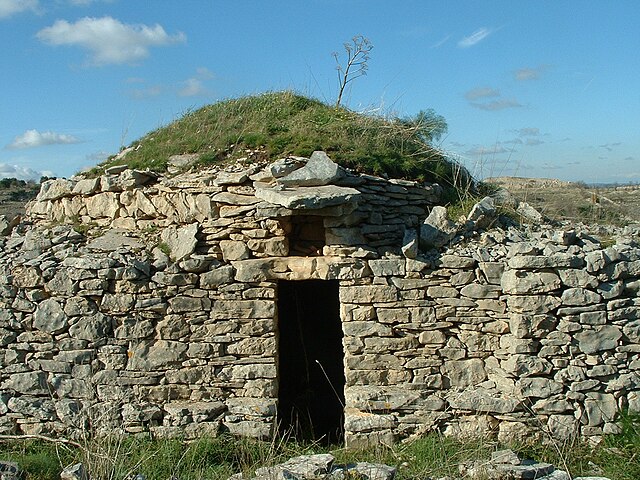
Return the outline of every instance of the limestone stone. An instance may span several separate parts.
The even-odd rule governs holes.
[[[508,261],[509,268],[514,269],[534,269],[557,268],[577,269],[584,266],[584,261],[581,257],[563,253],[556,253],[558,254],[546,255],[523,255],[515,256]]]
[[[612,394],[596,392],[587,392],[587,397],[584,403],[587,421],[589,426],[599,426],[606,422],[612,422],[615,418],[618,412],[617,404],[615,398]]]
[[[475,259],[469,256],[458,255],[452,254],[445,254],[440,256],[436,263],[437,266],[447,269],[464,269],[473,268],[477,263]]]
[[[81,179],[77,181],[72,190],[72,193],[80,195],[90,195],[97,192],[100,186],[100,177],[93,178]]]
[[[512,397],[503,397],[496,391],[491,391],[484,388],[471,387],[459,393],[451,393],[447,398],[448,403],[452,408],[477,412],[482,412],[504,414],[511,413],[520,409],[520,402],[516,399]]]
[[[563,305],[575,306],[579,306],[597,303],[601,301],[602,297],[598,294],[592,291],[582,288],[571,288],[562,292],[561,300]]]
[[[248,241],[246,245],[250,251],[259,256],[261,255],[270,257],[277,256],[287,256],[289,252],[289,247],[287,237],[275,237],[268,239],[252,239]],[[234,258],[228,260],[240,260],[243,258]],[[223,249],[223,258],[225,253]]]
[[[475,283],[470,283],[461,288],[460,294],[466,297],[477,299],[498,298],[499,294],[499,288],[495,286]]]
[[[233,279],[234,269],[231,265],[224,265],[203,273],[199,276],[200,288],[209,289],[215,288],[226,283],[230,283]]]
[[[19,288],[34,288],[40,286],[42,286],[43,282],[40,270],[34,266],[20,265],[12,270],[13,278],[13,285]]]
[[[59,302],[55,298],[50,298],[39,303],[34,313],[34,322],[33,324],[36,329],[49,333],[58,333],[66,329],[68,325],[67,322],[68,318]]]
[[[404,259],[382,259],[378,260],[369,260],[369,266],[371,270],[375,276],[405,276],[405,263]]]
[[[271,177],[276,178],[283,177],[304,166],[307,160],[305,157],[290,156],[285,158],[279,159],[269,165],[266,169],[269,173]]]
[[[42,397],[26,396],[10,398],[7,404],[8,409],[12,412],[43,421],[50,421],[55,419],[55,411],[52,400]]]
[[[275,302],[270,300],[253,299],[255,300],[218,300],[214,301],[213,306],[210,311],[210,318],[215,320],[220,319],[246,319],[273,318],[275,313]]]
[[[455,236],[457,232],[457,227],[455,223],[448,219],[446,207],[434,206],[426,219],[420,228],[420,247],[426,250],[432,248],[438,248],[450,242]]]
[[[519,202],[516,208],[516,212],[523,217],[531,222],[533,222],[536,224],[541,224],[545,222],[545,217],[537,210],[528,203],[526,202]]]
[[[469,359],[467,360],[457,360],[445,361],[443,367],[443,373],[449,380],[451,386],[456,387],[465,387],[479,383],[486,379],[486,372],[484,366],[484,362],[480,359]]]
[[[165,370],[184,360],[188,345],[182,342],[162,340],[152,341],[132,342],[128,352],[128,357],[127,370],[134,370],[149,371],[161,369]]]
[[[501,367],[508,373],[517,377],[526,377],[531,376],[546,375],[550,373],[552,369],[552,364],[544,359],[535,356],[522,354],[516,354],[510,356],[501,362]]]
[[[162,241],[166,244],[170,252],[169,255],[173,261],[179,261],[191,255],[194,251],[198,241],[196,236],[199,230],[199,225],[194,223],[183,227],[169,227],[163,230],[161,234]]]
[[[561,300],[557,297],[549,295],[520,295],[516,296],[507,296],[507,307],[518,313],[533,314],[547,313],[553,311],[562,304]]]
[[[537,401],[533,404],[533,408],[535,412],[539,412],[545,414],[559,414],[571,411],[572,407],[571,403],[567,401],[564,395],[558,395],[547,398],[543,398]]]
[[[220,246],[224,260],[228,262],[239,260],[243,260],[249,258],[251,255],[249,248],[244,242],[231,240],[224,240],[220,242]]]
[[[116,218],[118,212],[121,206],[115,193],[111,192],[106,192],[87,197],[84,202],[87,210],[87,215],[93,218],[108,218],[112,219]]]
[[[389,327],[374,321],[352,321],[343,323],[343,334],[357,337],[382,336],[392,336],[392,329]]]
[[[177,313],[196,312],[210,309],[211,301],[207,298],[194,297],[186,296],[176,296],[169,299],[169,305],[173,313]]]
[[[47,386],[47,377],[45,372],[37,371],[35,372],[30,372],[16,373],[9,375],[8,379],[2,385],[3,389],[11,390],[23,394],[27,394],[40,395],[49,393]]]
[[[100,309],[105,312],[116,313],[120,313],[129,312],[135,303],[135,299],[132,294],[124,293],[105,293],[100,304]]]
[[[578,426],[577,419],[572,415],[567,415],[558,414],[554,415],[550,415],[547,422],[548,429],[552,437],[559,440],[574,440],[578,433]]]
[[[425,331],[420,333],[418,339],[421,344],[442,344],[442,345],[446,343],[446,335],[442,331],[438,330],[431,330],[429,331]]]
[[[304,166],[293,171],[287,175],[277,179],[278,184],[290,187],[311,186],[323,186],[328,185],[343,176],[343,172],[341,168],[329,158],[325,152],[321,151],[314,151],[309,159]]]
[[[276,415],[276,404],[273,399],[265,398],[258,398],[238,397],[228,399],[225,403],[230,414],[239,415],[259,416],[266,417]]]
[[[497,212],[494,201],[492,197],[487,196],[473,206],[467,217],[467,222],[471,222],[474,226],[474,228],[478,228],[483,229],[488,227],[497,220]]]
[[[529,378],[524,378],[518,381],[521,395],[525,397],[546,398],[561,393],[563,389],[562,384],[546,378],[538,377],[527,377]]]
[[[303,186],[286,189],[279,189],[267,186],[258,186],[255,193],[256,197],[269,203],[281,206],[290,210],[318,210],[357,202],[360,192],[354,188],[331,185],[309,187]]]
[[[563,284],[569,287],[594,288],[599,284],[597,278],[591,275],[583,269],[559,269],[558,273]]]
[[[248,195],[243,195],[230,192],[226,191],[217,193],[210,199],[213,201],[219,203],[227,204],[236,206],[253,205],[260,202],[260,199],[254,196]]]
[[[626,338],[632,343],[636,343],[636,344],[640,343],[640,319],[638,319],[629,321],[626,325],[624,325],[622,330]]]
[[[479,268],[488,283],[494,285],[500,285],[501,279],[505,267],[503,262],[479,262],[478,265]]]
[[[68,329],[71,337],[85,340],[94,341],[104,338],[110,335],[113,332],[111,319],[99,312],[91,316],[84,316]]]
[[[394,480],[397,468],[386,465],[378,464],[374,464],[366,462],[358,462],[353,470],[355,470],[355,474],[362,477],[367,480]],[[379,444],[385,444],[383,441]]]
[[[416,259],[419,254],[419,244],[418,231],[413,229],[405,229],[404,235],[401,248],[403,255],[407,258],[412,259]]]
[[[611,325],[604,325],[591,330],[585,330],[576,334],[576,339],[578,340],[580,350],[585,353],[590,354],[613,349],[617,346],[618,342],[622,336],[622,333],[619,327]]]
[[[504,293],[521,295],[547,293],[559,289],[560,285],[560,279],[555,273],[549,272],[532,272],[520,270],[506,270],[503,274],[501,280],[501,285]]]
[[[40,190],[36,199],[41,202],[48,201],[52,201],[70,195],[73,187],[73,183],[66,179],[54,179],[50,180],[47,180],[41,184]]]
[[[392,302],[397,300],[397,289],[391,286],[375,285],[364,285],[360,286],[344,287],[340,289],[340,301],[346,303],[368,304],[373,303]]]

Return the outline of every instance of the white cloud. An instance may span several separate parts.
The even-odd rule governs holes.
[[[136,100],[141,100],[156,97],[162,94],[164,88],[160,85],[151,85],[146,87],[141,88],[129,89],[128,93],[130,97]]]
[[[93,3],[111,3],[114,1],[112,0],[68,0],[69,4],[73,5],[74,6],[87,6],[92,4]]]
[[[523,106],[516,100],[514,99],[499,99],[491,102],[485,103],[470,102],[470,105],[476,108],[487,111],[497,111],[509,108],[518,108]]]
[[[498,97],[500,96],[500,92],[498,90],[488,87],[477,87],[465,93],[465,98],[471,101],[476,100],[481,98]]]
[[[435,49],[440,47],[443,45],[450,39],[451,35],[447,35],[435,43],[430,46],[431,49]]]
[[[551,67],[548,65],[539,65],[541,66],[530,68],[523,68],[519,69],[514,72],[514,78],[518,81],[523,81],[536,80],[540,78],[544,72],[548,70]]]
[[[182,82],[181,83],[181,87],[178,91],[178,95],[183,97],[202,96],[206,96],[211,93],[205,85],[204,81],[214,78],[214,74],[205,67],[199,67],[196,71],[196,75]]]
[[[613,151],[614,148],[622,144],[620,143],[622,142],[616,142],[612,143],[609,143],[598,145],[598,147],[603,148],[608,151],[610,152]]]
[[[473,46],[477,44],[489,36],[493,31],[484,27],[479,29],[467,37],[463,37],[458,43],[459,48],[467,48]]]
[[[134,63],[148,57],[150,47],[186,42],[186,36],[180,32],[175,35],[169,35],[160,24],[150,26],[139,24],[125,24],[114,18],[107,16],[100,18],[85,17],[74,23],[70,23],[65,20],[57,20],[52,26],[44,28],[37,33],[37,38],[46,43],[57,46],[61,45],[78,46],[89,51],[91,64],[98,65]]]
[[[205,95],[208,93],[207,89],[203,85],[202,81],[196,78],[190,78],[182,82],[182,88],[178,91],[178,95],[183,97],[200,96]]]
[[[545,143],[544,141],[536,138],[527,138],[526,143],[527,146],[536,146]]]
[[[474,156],[482,156],[493,155],[511,152],[511,150],[509,150],[500,145],[496,145],[489,147],[481,146],[477,146],[465,152],[467,155]]]
[[[28,130],[22,134],[15,137],[12,143],[8,144],[5,148],[10,149],[21,149],[32,148],[46,145],[63,144],[71,144],[80,143],[79,139],[71,135],[61,134],[49,131],[39,132],[38,130],[32,129],[33,130]]]
[[[517,130],[517,131],[519,135],[523,137],[528,136],[538,136],[540,135],[540,131],[538,128],[534,127],[527,127]]]
[[[38,0],[0,0],[0,19],[9,17],[15,14],[23,12],[30,11],[37,13],[39,10],[39,4]]]
[[[56,175],[50,171],[37,171],[30,168],[14,165],[4,163],[0,163],[0,178],[16,178],[16,179],[28,181],[28,180],[39,181],[42,176],[52,177]]]

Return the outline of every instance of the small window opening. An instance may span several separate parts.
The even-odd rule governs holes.
[[[289,222],[288,229],[289,249],[290,255],[299,256],[320,256],[326,243],[325,236],[325,230],[322,217],[318,216],[293,216],[288,218]]]

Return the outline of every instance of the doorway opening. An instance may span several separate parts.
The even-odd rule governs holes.
[[[339,311],[339,286],[337,280],[307,280],[303,281],[278,281],[279,365],[278,416],[280,433],[290,435],[299,440],[312,440],[330,444],[342,442],[344,430],[344,389],[345,383],[342,339],[343,335]]]

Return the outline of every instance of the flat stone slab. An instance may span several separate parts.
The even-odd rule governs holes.
[[[139,240],[124,235],[120,232],[116,230],[109,230],[103,235],[94,239],[88,243],[88,247],[93,250],[110,251],[114,251],[120,248],[135,249],[141,249],[145,247]]]
[[[257,185],[255,195],[261,200],[293,210],[315,210],[327,207],[340,205],[357,201],[357,198],[361,195],[358,190],[348,187],[341,187],[333,185],[318,186],[312,187],[300,187],[289,189],[280,189]]]

